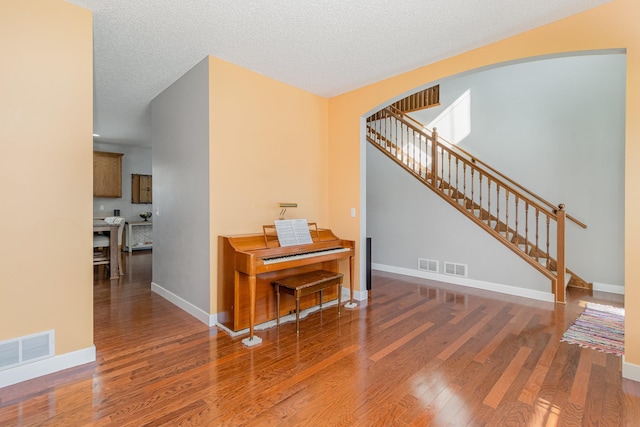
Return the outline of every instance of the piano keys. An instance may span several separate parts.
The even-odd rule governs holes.
[[[287,255],[276,256],[263,259],[264,264],[271,264],[303,259],[307,258],[316,257],[322,255],[337,253],[342,252],[346,252],[351,249],[341,247],[339,248],[321,250],[302,253],[301,254]]]
[[[218,249],[219,264],[218,273],[218,322],[233,331],[239,331],[249,327],[251,341],[254,336],[253,330],[255,325],[276,319],[276,302],[271,281],[285,277],[314,270],[326,270],[339,272],[341,262],[348,260],[350,284],[350,300],[353,301],[353,267],[355,251],[355,241],[340,239],[329,229],[318,229],[312,235],[313,243],[303,245],[280,247],[276,237],[268,238],[267,233],[236,236],[219,236]],[[295,307],[295,300],[287,295],[281,301],[281,316],[289,314]],[[301,301],[301,309],[308,308],[319,304],[319,295],[306,295]],[[336,291],[322,293],[326,302],[337,298]]]

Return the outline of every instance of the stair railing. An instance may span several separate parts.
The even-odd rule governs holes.
[[[441,137],[438,137],[440,143],[444,144],[461,153],[473,162],[481,166],[485,169],[491,172],[505,181],[510,183],[514,188],[518,188],[521,193],[527,194],[551,210],[555,210],[558,208],[555,205],[508,177],[481,160],[469,153],[465,150],[447,141]],[[419,129],[423,129],[428,133],[432,132],[420,122],[414,118],[391,105],[388,108],[392,110],[400,119],[411,123]],[[587,226],[579,220],[568,214],[565,214],[567,218],[582,228],[587,228]]]
[[[587,227],[583,223],[567,215],[563,205],[555,206],[512,180],[464,150],[438,137],[436,128],[430,131],[416,120],[392,107],[388,107],[367,118],[367,138],[372,144],[423,182],[448,202],[475,222],[551,280],[557,302],[565,302],[565,217],[582,227]]]

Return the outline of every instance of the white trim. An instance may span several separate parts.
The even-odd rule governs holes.
[[[221,328],[231,336],[236,336],[249,331],[243,331],[234,332],[217,322],[217,313],[209,314],[196,306],[153,282],[151,282],[151,290],[194,317],[210,327],[217,326]],[[354,300],[359,301],[366,300],[368,296],[367,291],[362,291],[354,290]],[[342,287],[342,301],[348,301],[349,297],[349,288]]]
[[[366,283],[364,286],[364,290],[361,291],[359,290],[354,289],[354,301],[362,301],[367,299],[368,297],[368,292],[366,289]],[[350,289],[347,287],[342,287],[342,291],[341,298],[343,302],[348,302],[350,297]],[[366,278],[365,276],[365,280],[366,282]],[[360,275],[363,276],[365,275]]]
[[[354,301],[362,301],[368,299],[368,292],[366,289],[361,291],[354,289]],[[350,298],[350,288],[342,286],[341,291],[341,299],[342,303],[348,303]],[[363,287],[366,288],[366,285]]]
[[[234,331],[221,324],[215,325],[224,331],[233,338],[250,332],[249,328],[241,329],[243,330]],[[272,328],[277,326],[277,319],[273,319],[262,323],[254,325],[254,332]],[[305,318],[310,314],[320,310],[319,304],[300,311],[299,318],[301,320]],[[296,317],[295,314],[289,314],[280,317],[280,324],[282,324],[294,321]],[[329,301],[323,303],[322,309],[323,309],[337,305],[337,297],[336,299]],[[250,346],[255,344],[244,343],[245,345]],[[344,306],[345,299],[342,299],[341,302]],[[341,298],[346,294],[343,291]],[[253,337],[256,337],[255,333]]]
[[[215,326],[219,328],[225,332],[231,337],[234,338],[249,332],[249,328],[244,329],[236,332],[232,330],[224,325],[218,322]]]
[[[218,323],[215,325],[233,338],[245,334],[249,333],[249,327],[238,331],[234,331],[222,324]],[[273,319],[253,326],[254,328],[254,332],[274,327],[277,325],[277,321]],[[341,287],[341,304],[347,308],[357,308],[357,303],[355,307],[346,307],[349,302],[349,288]],[[320,310],[320,305],[316,305],[300,311],[299,318],[301,320],[308,316],[311,313]],[[354,290],[354,300],[361,301],[367,298],[367,291],[362,292]],[[290,314],[280,317],[280,322],[281,324],[293,321],[295,320],[295,314]],[[323,303],[323,309],[337,304],[337,297],[336,299]],[[364,294],[364,298],[360,297]],[[244,344],[250,346],[251,344]]]
[[[622,295],[624,295],[624,286],[607,284],[603,283],[593,282],[593,291],[604,292]]]
[[[349,296],[351,291],[343,286],[340,295],[341,300],[343,304],[342,305],[345,309],[352,310],[358,307],[358,303],[354,302],[353,303],[349,301]],[[358,291],[354,289],[353,292],[353,301],[363,301],[367,299],[369,295],[369,291],[366,290],[362,291]]]
[[[633,364],[625,361],[625,357],[623,354],[622,359],[622,377],[633,381],[640,382],[640,365]]]
[[[173,293],[153,282],[151,282],[151,291],[159,295],[208,326],[211,327],[217,324],[217,314],[211,314],[207,313],[203,310]]]
[[[367,161],[366,163],[368,142],[366,136],[367,132],[366,128],[368,116],[378,110],[373,110],[368,113],[360,117],[360,127],[359,166],[360,170],[359,181],[360,190],[359,197],[359,206],[360,212],[359,219],[359,247],[356,247],[356,251],[359,255],[359,288],[365,291],[360,292],[354,289],[354,300],[361,301],[367,299],[368,291],[367,292],[366,273],[367,269],[366,260],[366,250],[367,232],[366,228],[367,220]],[[356,287],[355,282],[352,286]]]
[[[391,266],[376,263],[372,265],[372,269],[409,276],[422,278],[474,288],[533,299],[553,303],[554,299],[553,293],[534,290],[507,285],[494,283],[471,279],[410,269]]]
[[[0,371],[0,388],[8,386],[66,369],[96,361],[96,349],[93,345],[87,348],[56,356],[46,359],[26,364],[5,370]]]

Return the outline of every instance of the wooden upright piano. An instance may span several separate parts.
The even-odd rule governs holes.
[[[355,241],[340,239],[329,229],[316,229],[311,232],[313,242],[309,244],[281,247],[275,235],[268,231],[269,226],[265,226],[263,233],[237,236],[219,236],[218,301],[218,322],[234,332],[249,327],[249,341],[254,340],[254,325],[276,319],[276,305],[272,281],[288,276],[314,270],[339,271],[339,261],[349,259],[350,302],[353,302]],[[320,303],[317,295],[308,295],[301,300],[301,310]],[[285,315],[295,308],[295,300],[287,298],[281,302],[280,314]],[[334,291],[324,293],[324,300],[331,300],[338,297]]]

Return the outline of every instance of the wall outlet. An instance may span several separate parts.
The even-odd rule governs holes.
[[[104,205],[100,205],[99,208],[100,211],[103,211],[104,209]]]

